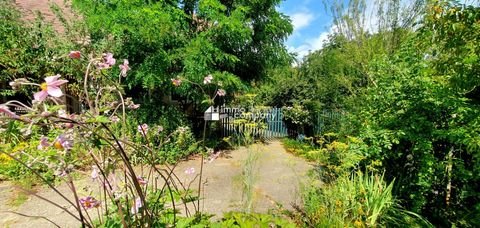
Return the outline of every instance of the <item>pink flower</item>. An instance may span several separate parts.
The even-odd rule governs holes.
[[[131,213],[133,214],[137,214],[139,211],[143,206],[142,202],[140,198],[136,198],[135,202],[131,209]]]
[[[48,138],[44,136],[42,136],[40,140],[39,145],[38,144],[37,149],[42,150],[45,148],[49,147],[51,145],[48,142]]]
[[[81,57],[81,52],[79,51],[70,51],[69,55],[68,56],[72,59],[80,59]]]
[[[73,148],[73,140],[68,139],[65,135],[61,134],[63,135],[59,135],[55,141],[54,140],[53,146],[57,149],[63,149],[68,150],[72,148]]]
[[[41,91],[34,94],[34,98],[36,101],[40,101],[40,102],[46,99],[48,95],[52,96],[53,97],[61,97],[63,94],[62,90],[59,87],[64,84],[68,82],[68,80],[57,80],[62,76],[58,75],[54,75],[56,76],[50,76],[45,78],[45,83],[40,84]]]
[[[67,170],[58,169],[60,170],[56,170],[54,173],[54,175],[55,175],[62,178],[67,176],[69,174],[65,171]]]
[[[226,95],[226,91],[222,89],[218,89],[217,91],[217,95],[221,97]]]
[[[4,113],[7,116],[11,118],[17,119],[21,118],[13,112],[9,110],[8,106],[1,104],[0,105],[0,113]]]
[[[84,209],[89,209],[96,208],[100,206],[100,202],[94,198],[90,196],[86,197],[79,199],[79,203],[81,204]]]
[[[157,131],[157,133],[159,133],[163,132],[164,129],[163,126],[158,126]]]
[[[135,110],[139,108],[141,106],[138,104],[131,104],[127,107],[130,109]]]
[[[195,168],[191,167],[192,168],[189,168],[185,170],[185,174],[190,175],[191,175],[195,173]]]
[[[181,85],[182,81],[181,79],[177,78],[175,79],[171,79],[171,80],[173,84],[173,85],[177,87]]]
[[[147,124],[141,124],[143,125],[138,125],[137,130],[139,132],[143,135],[145,136],[147,134],[149,127]]]
[[[110,116],[110,121],[113,121],[111,122],[116,123],[120,121],[120,118],[116,116],[112,116],[111,118]]]
[[[65,123],[65,127],[68,128],[73,128],[74,124],[73,126],[73,123]],[[71,114],[68,119],[74,120],[72,119],[75,118],[75,114]]]
[[[116,64],[116,59],[114,58],[112,53],[105,53],[107,54],[103,54],[103,62],[97,64],[97,68],[100,69],[106,69],[111,67]]]
[[[47,111],[43,111],[40,115],[40,116],[45,117],[49,117],[53,114],[51,112]]]
[[[29,83],[29,81],[27,79],[23,78],[18,78],[11,82],[9,82],[9,84],[12,88],[12,89],[16,90],[20,88],[23,85],[27,83]]]
[[[65,110],[61,109],[57,111],[59,112],[58,113],[59,117],[66,118],[68,117],[68,115]]]
[[[116,60],[117,59],[113,58],[113,54],[111,53],[107,53],[104,57],[105,63],[111,66],[115,65],[116,61]]]
[[[146,185],[147,183],[147,181],[142,177],[137,177],[137,181],[138,181],[140,185]]]
[[[209,74],[209,75],[205,77],[203,83],[206,84],[210,84],[213,79],[213,76]]]
[[[92,180],[96,180],[99,176],[98,170],[97,166],[92,166],[92,170],[91,175]]]
[[[119,67],[121,71],[121,75],[124,77],[128,76],[127,75],[127,71],[131,70],[130,69],[129,65],[129,61],[126,59],[125,58],[123,64],[119,65]]]
[[[59,117],[70,120],[73,120],[75,118],[75,114],[70,114],[70,115],[64,110],[59,110],[58,113],[59,113]],[[68,128],[73,128],[74,126],[74,124],[70,122],[66,122],[68,123],[65,123],[65,127]]]

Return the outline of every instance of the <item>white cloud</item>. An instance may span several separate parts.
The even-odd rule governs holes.
[[[379,4],[379,1],[375,0],[365,0],[365,9],[364,13],[356,22],[365,29],[363,30],[372,33],[376,33],[382,27],[387,26],[382,24],[382,20],[377,15],[381,6],[385,11],[387,6],[391,2],[385,1],[381,1],[385,4]],[[289,52],[297,53],[298,60],[300,60],[309,53],[321,49],[328,40],[328,36],[339,30],[334,24],[326,31],[322,32],[316,36],[308,38],[308,37],[303,38],[303,42],[295,46],[289,48]],[[314,19],[313,15],[310,13],[297,13],[292,15],[291,16],[292,22],[295,28],[294,34],[290,37],[295,37],[295,40],[298,40],[302,37],[297,30],[307,27],[311,24]],[[403,10],[402,16],[407,16],[405,15],[414,16],[408,14],[411,10],[416,0],[401,0],[400,3]],[[463,3],[471,3],[479,0],[459,0]],[[308,9],[300,12],[309,12]],[[348,9],[344,9],[346,14]],[[404,21],[400,21],[401,24]]]
[[[301,30],[301,29],[309,26],[314,19],[314,15],[310,13],[306,12],[298,12],[300,13],[295,13],[290,16],[292,23],[293,26],[296,31]]]
[[[296,53],[297,54],[297,58],[298,60],[302,60],[304,56],[308,55],[311,50],[311,46],[307,44],[304,44],[297,47],[288,47],[288,51],[292,53]]]
[[[312,51],[318,50],[322,48],[324,44],[328,41],[328,36],[332,33],[332,29],[328,30],[330,31],[323,32],[317,37],[308,41],[312,49]]]
[[[289,52],[298,54],[297,55],[297,59],[300,60],[311,52],[322,49],[324,44],[328,41],[329,37],[329,35],[333,34],[334,30],[334,26],[331,26],[330,29],[321,33],[316,37],[310,39],[306,39],[304,43],[297,47],[289,47],[288,50]]]

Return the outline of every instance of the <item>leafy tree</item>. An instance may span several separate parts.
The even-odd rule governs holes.
[[[480,222],[479,177],[479,106],[479,36],[480,8],[476,5],[465,6],[453,1],[430,1],[428,5],[416,0],[413,5],[403,8],[399,1],[378,1],[378,27],[373,29],[364,24],[367,8],[364,1],[351,1],[345,9],[339,0],[334,7],[336,32],[322,49],[307,56],[301,65],[292,69],[275,72],[273,82],[264,86],[264,97],[270,97],[269,103],[284,105],[315,103],[321,108],[344,108],[349,112],[348,119],[342,123],[342,136],[350,135],[357,136],[365,145],[366,150],[357,151],[367,158],[360,164],[362,168],[384,172],[388,181],[396,180],[393,191],[407,210],[412,210],[426,217],[434,224],[442,227],[447,226],[478,227]]]
[[[2,7],[0,10],[0,38],[4,41],[0,43],[0,98],[5,101],[7,97],[13,97],[20,100],[25,100],[26,96],[32,96],[32,91],[25,89],[13,90],[9,83],[15,79],[21,78],[25,78],[33,82],[42,82],[44,77],[60,74],[72,82],[67,88],[69,95],[75,96],[78,92],[78,85],[73,82],[83,77],[82,73],[83,67],[68,57],[68,53],[73,50],[86,50],[90,48],[83,46],[78,42],[83,30],[75,24],[69,25],[64,23],[67,29],[61,34],[57,32],[53,29],[52,25],[44,21],[43,15],[37,14],[35,20],[31,21],[25,21],[21,19],[21,14],[13,3],[9,1],[0,0]],[[52,11],[59,14],[58,8],[53,6]],[[69,30],[75,27],[76,31]]]
[[[388,177],[397,181],[395,193],[403,200],[405,206],[425,216],[433,223],[440,226],[478,226],[480,214],[478,189],[479,185],[478,120],[479,108],[475,90],[477,73],[478,62],[470,61],[477,56],[479,8],[472,6],[467,7],[443,1],[430,5],[423,26],[413,38],[402,44],[402,48],[395,55],[377,59],[369,64],[370,74],[377,79],[377,86],[369,87],[358,101],[348,129],[356,129],[350,134],[358,134],[369,147],[367,163],[382,163],[378,168],[385,169]]]
[[[48,38],[53,37],[53,29],[37,19],[31,26],[26,26],[20,19],[20,12],[14,6],[14,5],[2,0],[0,4],[5,7],[0,8],[0,37],[2,41],[0,44],[0,84],[2,89],[0,93],[2,99],[9,95],[15,94],[9,87],[8,82],[16,78],[24,77],[32,79],[39,79],[44,75],[50,73],[54,68],[52,58],[55,51],[52,47],[55,41],[48,41]]]
[[[333,32],[323,48],[307,55],[299,65],[293,70],[284,70],[271,77],[271,82],[267,84],[260,90],[263,98],[268,105],[283,106],[290,106],[294,104],[299,104],[305,107],[312,115],[316,115],[323,110],[334,110],[355,108],[359,96],[366,87],[377,86],[376,80],[370,72],[369,66],[370,60],[389,55],[393,55],[399,48],[401,43],[412,35],[414,23],[418,21],[423,12],[424,6],[423,1],[415,1],[411,4],[400,5],[400,1],[376,1],[376,8],[370,9],[364,0],[356,0],[347,2],[341,1],[324,1],[334,16]],[[367,23],[372,17],[379,22],[374,26]]]
[[[292,26],[287,16],[278,12],[275,7],[281,0],[267,1],[202,0],[168,1],[143,1],[139,0],[129,1],[114,0],[110,1],[94,1],[74,0],[75,5],[84,15],[91,32],[92,42],[97,42],[106,36],[111,36],[110,48],[126,55],[132,64],[133,77],[126,80],[132,91],[138,94],[147,94],[146,102],[157,102],[174,91],[165,88],[172,88],[170,79],[179,77],[200,83],[206,75],[210,74],[227,90],[227,94],[245,88],[251,80],[261,80],[268,70],[280,65],[289,64],[291,57],[287,52],[283,42],[292,31]],[[184,85],[173,92],[184,98],[185,106],[199,105],[204,98],[192,85]],[[215,92],[215,88],[211,87],[207,92]]]

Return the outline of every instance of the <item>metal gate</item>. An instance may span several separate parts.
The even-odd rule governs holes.
[[[222,110],[221,128],[222,136],[225,137],[247,133],[252,135],[254,138],[269,139],[282,137],[286,137],[288,135],[286,126],[283,120],[282,108],[270,107],[266,108],[251,110],[253,109],[247,110],[242,108],[238,109],[224,108]]]

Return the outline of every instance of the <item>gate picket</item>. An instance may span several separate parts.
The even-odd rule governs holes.
[[[245,125],[245,123],[241,123],[235,122],[235,118],[239,113],[237,109],[229,109],[225,112],[226,116],[225,118],[221,119],[221,124],[220,124],[222,135],[223,137],[227,137],[240,132],[236,131],[241,131],[250,130],[254,136],[258,138],[271,139],[276,138],[283,137],[287,136],[287,129],[285,124],[282,119],[283,116],[281,108],[273,107],[264,111],[266,113],[260,113],[266,116],[260,123],[266,124],[265,127],[262,127]]]

